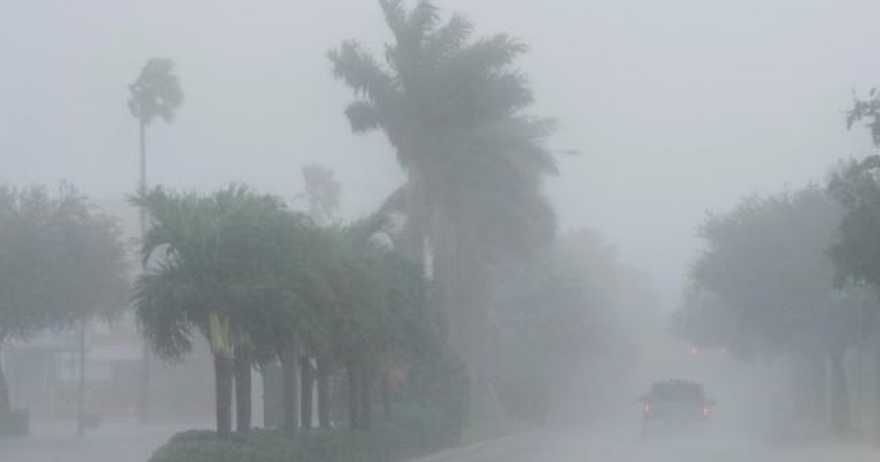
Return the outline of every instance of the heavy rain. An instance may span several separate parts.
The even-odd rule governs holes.
[[[233,1],[7,1],[0,8],[0,462],[270,462],[867,461],[880,459],[880,102],[879,3],[873,0],[608,1],[413,0]]]

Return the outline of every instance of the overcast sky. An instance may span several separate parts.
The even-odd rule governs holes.
[[[678,298],[686,269],[699,245],[695,232],[707,210],[728,208],[749,192],[774,192],[822,180],[838,158],[872,152],[866,132],[846,132],[842,114],[851,102],[850,91],[879,84],[880,0],[605,0],[436,0],[441,7],[470,15],[482,33],[510,32],[531,46],[521,65],[536,88],[538,114],[558,118],[562,127],[553,144],[561,150],[577,149],[579,157],[560,157],[562,174],[547,184],[565,230],[586,226],[598,229],[629,263],[646,271],[658,295],[658,306],[669,310]],[[376,2],[369,0],[288,0],[220,1],[33,0],[0,2],[0,182],[19,184],[70,181],[97,199],[115,199],[131,191],[137,176],[136,125],[126,110],[127,87],[151,55],[175,58],[187,99],[173,125],[156,124],[149,132],[150,182],[181,188],[211,189],[238,180],[290,198],[301,188],[299,166],[316,160],[335,169],[345,188],[344,209],[349,217],[367,213],[402,180],[391,150],[381,136],[354,137],[341,113],[350,91],[332,78],[324,52],[346,38],[356,38],[377,50],[387,37]]]

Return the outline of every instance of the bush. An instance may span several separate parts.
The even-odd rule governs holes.
[[[280,430],[257,430],[244,434],[234,434],[226,438],[219,438],[213,431],[186,431],[173,436],[166,445],[154,452],[149,462],[389,462],[405,460],[439,450],[451,444],[445,416],[442,412],[416,405],[401,405],[395,407],[392,420],[388,422],[379,422],[372,431],[326,430],[309,430],[293,433]]]

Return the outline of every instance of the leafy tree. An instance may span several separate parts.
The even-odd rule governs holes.
[[[810,413],[815,418],[824,418],[825,360],[829,361],[833,388],[830,395],[833,424],[838,431],[848,431],[850,427],[843,356],[864,326],[866,307],[855,289],[839,290],[834,284],[834,266],[826,250],[836,242],[842,210],[824,191],[812,186],[799,192],[768,197],[755,196],[745,200],[729,213],[711,215],[701,231],[709,246],[695,261],[692,274],[696,294],[691,299],[692,305],[681,315],[691,339],[711,344],[723,343],[737,353],[771,355],[785,354],[791,357],[799,377],[796,390],[797,409]],[[729,322],[726,330],[717,328],[719,322]]]
[[[10,339],[26,339],[47,329],[67,327],[73,323],[95,316],[109,316],[126,308],[129,292],[121,234],[116,222],[95,210],[85,197],[69,186],[62,186],[55,195],[40,187],[19,189],[3,186],[0,190],[0,347]],[[9,396],[4,375],[0,368],[0,415],[10,410]]]
[[[856,122],[866,121],[866,126],[870,131],[875,145],[880,145],[880,95],[874,87],[869,92],[867,99],[854,98],[854,104],[851,110],[847,114],[847,126],[850,130]]]
[[[381,130],[388,137],[407,176],[407,182],[394,197],[402,198],[407,223],[398,244],[406,256],[421,263],[429,244],[436,277],[446,300],[452,345],[467,362],[479,395],[486,396],[487,377],[483,376],[487,359],[488,306],[492,274],[499,261],[510,256],[530,256],[534,250],[548,244],[554,232],[554,215],[542,193],[542,177],[555,171],[555,164],[544,143],[555,127],[551,121],[528,116],[525,112],[534,99],[525,78],[512,64],[527,48],[506,34],[473,40],[474,26],[459,14],[442,23],[436,6],[424,0],[408,11],[401,0],[380,0],[380,4],[395,40],[386,46],[384,66],[351,40],[329,54],[336,76],[353,89],[358,98],[345,111],[355,133]]]
[[[880,240],[871,234],[880,228],[880,183],[877,176],[880,171],[880,156],[870,156],[861,161],[850,161],[842,164],[829,181],[829,190],[847,211],[840,226],[841,238],[834,246],[831,253],[837,268],[839,278],[845,280],[857,280],[866,282],[880,288],[880,267],[876,259],[880,254]]]
[[[844,285],[865,284],[875,290],[874,301],[876,301],[876,292],[880,287],[880,265],[877,260],[880,255],[880,240],[875,233],[880,232],[880,183],[878,175],[880,171],[880,156],[869,156],[860,161],[851,160],[841,164],[830,179],[828,188],[831,193],[846,210],[839,228],[840,236],[831,249],[830,254],[834,262],[838,281]],[[871,322],[862,321],[863,332],[860,337],[874,336],[873,345],[880,347],[880,343],[877,339],[877,318],[880,314],[880,307],[875,306],[863,317]]]

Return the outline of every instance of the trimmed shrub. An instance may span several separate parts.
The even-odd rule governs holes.
[[[407,409],[399,409],[400,420],[390,423],[379,423],[372,431],[326,430],[308,430],[292,433],[281,430],[257,430],[244,434],[234,434],[226,438],[219,438],[211,431],[188,431],[173,436],[166,445],[155,451],[148,462],[389,462],[400,461],[442,449],[445,441],[437,435],[442,435],[442,429],[437,429],[443,420],[441,413],[412,407]]]

